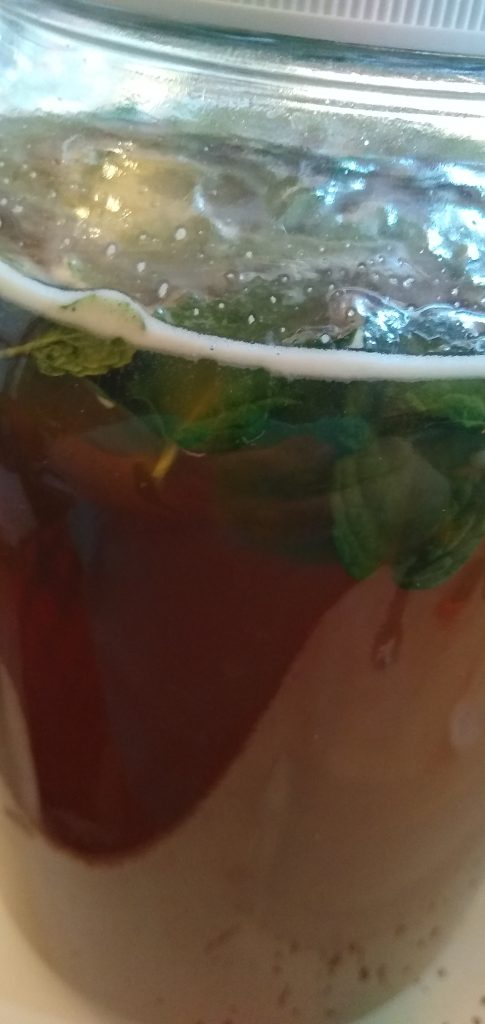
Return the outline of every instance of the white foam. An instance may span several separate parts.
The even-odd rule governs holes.
[[[82,290],[63,289],[28,278],[10,265],[0,261],[0,297],[51,320],[79,327],[105,338],[122,337],[135,347],[178,356],[190,360],[211,359],[228,366],[265,369],[273,374],[286,377],[343,380],[367,379],[380,380],[411,380],[485,378],[485,355],[459,356],[378,354],[357,350],[325,351],[294,346],[290,347],[267,345],[201,334],[167,324],[152,316],[139,304],[124,294],[111,289]]]

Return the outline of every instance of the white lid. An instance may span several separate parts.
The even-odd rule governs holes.
[[[97,6],[114,8],[153,17],[259,33],[264,32],[306,37],[364,45],[392,47],[485,57],[485,0],[176,0],[107,0],[98,0]]]

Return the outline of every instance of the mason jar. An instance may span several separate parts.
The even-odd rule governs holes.
[[[166,0],[16,0],[1,0],[0,21],[0,726],[2,899],[9,914],[49,969],[90,1002],[101,1024],[346,1024],[416,984],[421,1010],[412,1021],[392,1002],[392,1021],[432,1024],[422,973],[431,962],[436,986],[449,970],[441,951],[459,929],[481,878],[485,844],[485,3],[481,0]],[[478,1021],[481,991],[464,993]]]

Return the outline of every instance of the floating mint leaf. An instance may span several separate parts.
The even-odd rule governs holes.
[[[104,339],[85,332],[60,325],[54,325],[30,341],[14,347],[1,349],[0,358],[10,358],[25,356],[32,356],[39,371],[47,376],[60,376],[66,374],[77,376],[99,376],[111,370],[127,365],[131,361],[136,350],[121,338]]]
[[[340,557],[348,572],[356,579],[364,579],[383,564],[394,565],[421,546],[442,519],[449,502],[450,486],[446,477],[435,469],[418,453],[410,442],[397,437],[378,439],[361,451],[338,460],[335,466],[331,502],[334,521],[334,542]]]

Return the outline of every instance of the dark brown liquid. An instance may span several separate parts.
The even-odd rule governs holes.
[[[41,808],[41,824],[54,839],[88,855],[118,854],[174,827],[210,789],[239,752],[316,622],[352,582],[338,565],[304,563],[250,543],[219,507],[218,477],[237,456],[194,458],[180,453],[161,483],[144,485],[153,456],[144,450],[117,454],[102,450],[83,429],[95,415],[100,440],[118,416],[106,414],[81,385],[63,385],[39,379],[28,403],[5,396],[2,407],[2,459],[13,488],[3,487],[1,499],[5,515],[19,523],[15,545],[3,538],[1,568],[1,606],[9,611],[2,621],[2,658],[17,691],[26,722]],[[271,456],[287,474],[306,448],[290,445]],[[308,513],[296,499],[283,504],[277,513],[283,524]],[[71,401],[77,403],[79,423],[59,429]],[[256,474],[265,472],[265,452],[254,458]],[[23,532],[22,517],[30,520]]]

